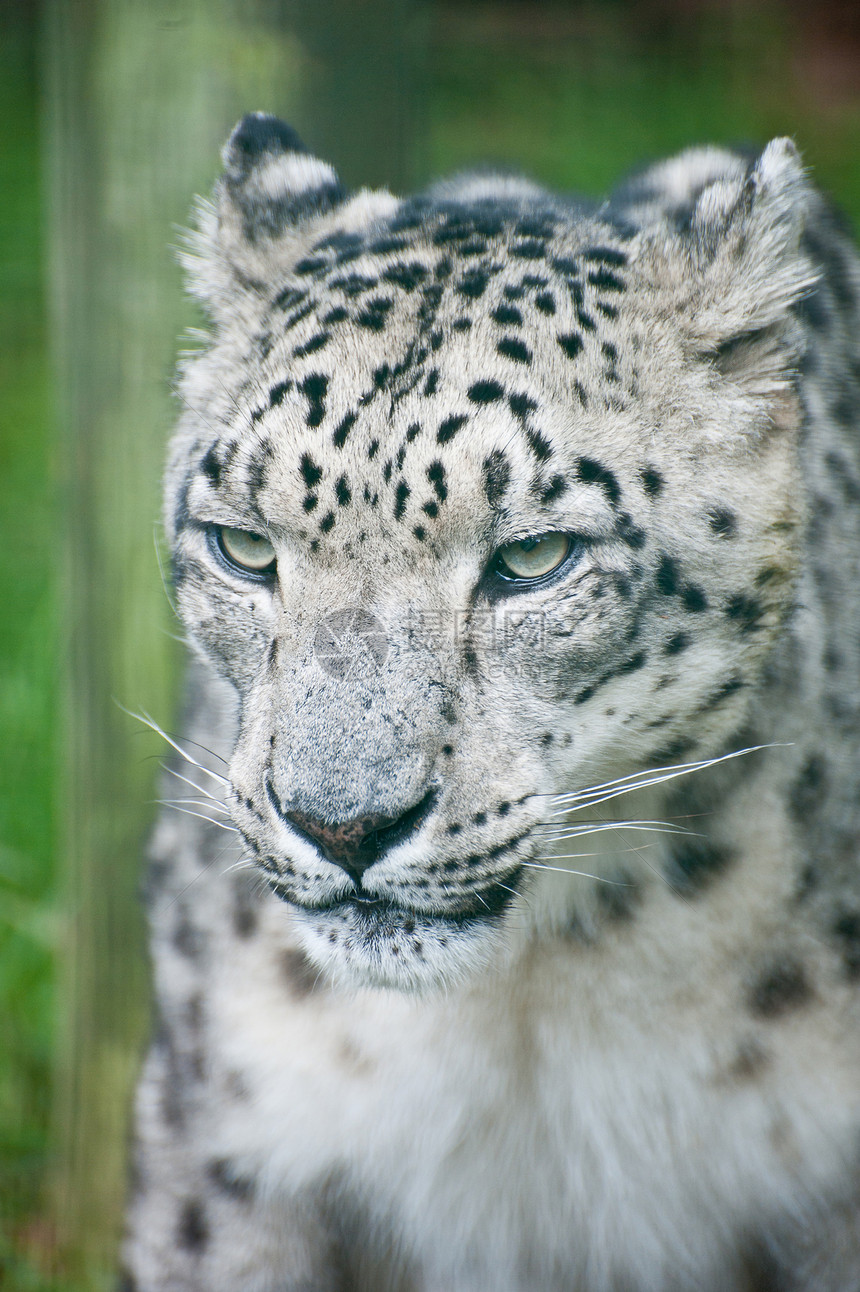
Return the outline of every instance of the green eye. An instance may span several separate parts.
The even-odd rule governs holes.
[[[549,533],[507,544],[499,550],[496,560],[497,571],[504,578],[520,580],[537,580],[547,575],[560,566],[571,551],[571,541],[568,535],[561,533]]]
[[[268,573],[275,568],[275,552],[270,542],[265,537],[250,531],[222,526],[216,529],[217,543],[222,553],[230,563],[241,570],[256,574]]]

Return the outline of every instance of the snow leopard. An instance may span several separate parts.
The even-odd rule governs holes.
[[[403,200],[385,191],[352,191],[276,117],[248,115],[230,136],[213,200],[200,204],[183,260],[209,329],[180,363],[181,417],[169,451],[164,517],[179,613],[191,647],[187,705],[166,772],[175,790],[155,830],[148,880],[157,1020],[137,1093],[135,1166],[125,1251],[125,1289],[146,1292],[843,1292],[860,1288],[860,461],[860,271],[850,237],[784,138],[751,153],[704,145],[650,166],[603,202],[575,201],[513,174],[469,171]]]

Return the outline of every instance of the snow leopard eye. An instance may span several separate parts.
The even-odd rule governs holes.
[[[509,543],[498,550],[495,569],[500,576],[509,580],[524,581],[535,581],[547,576],[561,565],[572,551],[573,543],[567,534],[554,532]]]
[[[259,575],[271,573],[275,567],[275,552],[270,542],[265,537],[253,532],[219,525],[215,530],[215,537],[219,551],[229,564],[244,573]]]

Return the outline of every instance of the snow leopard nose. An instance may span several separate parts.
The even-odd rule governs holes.
[[[359,887],[364,872],[387,851],[404,841],[420,828],[435,803],[437,792],[435,788],[430,790],[415,804],[399,817],[394,818],[376,814],[370,814],[348,821],[335,824],[320,821],[298,810],[285,811],[281,814],[292,826],[311,840],[329,860],[343,868]]]

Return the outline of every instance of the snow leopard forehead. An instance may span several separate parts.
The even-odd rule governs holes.
[[[241,123],[225,150],[226,170],[188,260],[191,281],[216,323],[216,345],[190,365],[183,389],[190,414],[174,445],[171,530],[179,529],[190,497],[199,509],[217,500],[222,523],[234,509],[237,525],[283,526],[313,550],[341,545],[373,529],[432,546],[442,523],[457,518],[472,538],[495,529],[508,513],[513,526],[548,527],[557,502],[583,490],[617,511],[624,492],[616,474],[640,432],[695,408],[704,424],[723,415],[725,408],[708,408],[710,359],[727,340],[781,311],[803,285],[805,265],[796,255],[796,231],[782,217],[801,173],[789,149],[751,177],[738,159],[705,152],[694,169],[700,189],[659,218],[650,207],[645,231],[630,218],[643,204],[636,190],[629,210],[608,203],[595,212],[559,199],[524,180],[492,175],[464,176],[404,202],[383,193],[344,194],[330,166],[309,156],[289,128],[271,118],[255,115]],[[629,464],[640,496],[660,473],[638,454]],[[723,177],[708,187],[709,167]]]
[[[214,492],[253,505],[265,525],[284,521],[319,543],[362,505],[378,511],[379,519],[407,525],[415,542],[431,542],[452,493],[452,460],[478,478],[485,508],[502,513],[512,501],[513,479],[528,481],[521,504],[544,514],[571,485],[565,442],[569,423],[627,407],[635,397],[636,354],[624,360],[618,322],[627,285],[627,250],[617,228],[587,218],[578,223],[539,201],[501,204],[488,198],[470,203],[415,201],[402,204],[391,217],[359,232],[332,231],[310,242],[287,276],[267,287],[241,386],[228,392],[227,429],[213,437],[199,458],[202,474]],[[595,473],[588,463],[579,470],[584,481]]]

